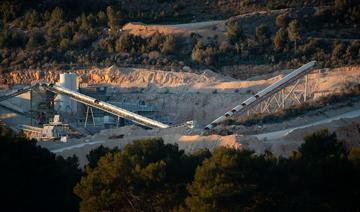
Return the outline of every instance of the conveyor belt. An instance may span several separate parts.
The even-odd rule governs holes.
[[[170,126],[162,123],[148,118],[126,110],[108,103],[104,102],[77,92],[57,85],[45,83],[40,84],[46,89],[54,93],[68,96],[77,101],[89,106],[102,110],[120,117],[127,119],[144,126],[152,128],[168,128]]]
[[[34,85],[32,86],[26,86],[20,89],[11,91],[1,96],[0,97],[0,102],[1,102],[14,97],[20,95],[29,91],[33,88],[39,85]]]
[[[222,116],[219,117],[212,122],[208,125],[206,126],[205,130],[207,130],[215,127],[220,123],[224,121],[235,114],[236,113],[243,113],[252,108],[260,103],[265,99],[271,95],[279,91],[285,87],[286,87],[295,81],[302,77],[310,71],[312,70],[316,63],[316,61],[313,61],[308,63],[293,71],[281,79],[271,85],[260,91],[253,96],[247,99],[239,105],[238,105],[231,110],[227,112]]]

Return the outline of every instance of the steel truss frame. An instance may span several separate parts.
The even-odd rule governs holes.
[[[273,94],[266,97],[258,104],[253,107],[249,108],[246,113],[248,115],[255,114],[253,113],[260,114],[273,113],[283,109],[288,108],[296,104],[301,104],[312,99],[313,99],[312,90],[309,86],[309,77],[308,77],[310,73],[307,73],[304,77],[297,80]]]

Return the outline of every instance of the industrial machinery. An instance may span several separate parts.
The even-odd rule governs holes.
[[[70,97],[74,100],[89,106],[105,111],[114,115],[120,117],[127,119],[144,126],[152,128],[167,128],[170,126],[154,120],[148,118],[126,110],[108,103],[99,100],[85,95],[75,91],[56,85],[47,83],[41,83],[41,86],[50,91],[58,94],[65,95]]]
[[[63,74],[63,79],[60,83],[56,84],[45,82],[30,86],[25,87],[8,93],[0,97],[0,102],[21,94],[39,86],[50,92],[61,95],[63,100],[62,104],[71,109],[71,111],[76,113],[77,110],[72,101],[74,101],[82,103],[88,106],[88,108],[96,108],[114,115],[134,122],[146,127],[153,128],[168,128],[171,126],[129,111],[109,103],[85,95],[78,92],[77,85],[76,75],[72,74]],[[206,130],[214,128],[220,123],[237,113],[243,113],[258,105],[270,96],[277,93],[310,72],[315,65],[317,61],[312,61],[293,71],[273,84],[260,91],[218,118],[205,127]],[[188,122],[179,126],[186,126],[189,128],[193,128],[194,124],[193,122]],[[176,125],[171,127],[177,127]],[[69,78],[69,80],[65,79]]]
[[[35,87],[39,86],[37,85],[39,84],[37,84],[30,86],[26,86],[22,88],[15,90],[9,92],[4,95],[0,96],[0,102],[1,102],[14,97],[22,94],[27,92]]]
[[[290,84],[307,74],[308,72],[312,70],[316,63],[316,61],[313,61],[308,63],[293,71],[281,79],[277,81],[271,85],[260,91],[253,96],[247,99],[239,105],[236,106],[232,109],[224,114],[224,115],[219,117],[205,127],[205,131],[211,129],[215,127],[220,123],[224,121],[235,114],[236,113],[243,113],[258,104],[271,95],[278,92],[279,91]]]

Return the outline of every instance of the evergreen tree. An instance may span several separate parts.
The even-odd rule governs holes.
[[[294,49],[296,55],[297,49],[297,41],[299,41],[301,39],[300,30],[299,24],[297,20],[294,20],[290,22],[288,28],[288,34],[289,40],[294,42]]]
[[[274,40],[273,42],[275,51],[279,51],[283,50],[286,46],[287,42],[287,33],[285,29],[284,28],[280,28],[276,33],[275,38],[274,36]]]
[[[227,37],[230,43],[234,45],[236,43],[245,39],[245,36],[241,27],[237,20],[232,20],[228,23],[227,32]]]
[[[116,12],[114,8],[110,6],[108,6],[106,12],[108,20],[108,25],[112,31],[117,31],[115,30],[119,27],[120,21],[120,17],[118,13],[119,12]]]
[[[165,54],[170,54],[174,52],[176,48],[176,42],[175,37],[171,35],[167,35],[165,38],[165,40],[161,49],[161,52]]]
[[[2,128],[0,131],[0,165],[2,170],[0,177],[0,194],[2,199],[0,206],[0,211],[77,211],[79,202],[78,198],[74,195],[72,190],[82,174],[78,167],[78,161],[76,157],[73,157],[65,159],[50,152],[46,149],[37,146],[35,140],[28,140],[23,137],[16,135]]]
[[[192,178],[196,167],[199,163],[199,157],[190,157],[185,155],[183,151],[179,151],[177,146],[163,143],[162,139],[148,139],[146,140],[140,140],[126,146],[122,151],[115,153],[108,153],[99,160],[96,167],[92,169],[88,167],[86,170],[86,174],[75,188],[74,191],[82,200],[80,206],[80,211],[164,211],[168,211],[181,203],[186,195],[186,185]]]
[[[268,28],[264,25],[263,24],[256,27],[256,32],[255,36],[257,41],[261,43],[268,43],[270,36],[270,32]]]
[[[57,7],[51,12],[51,16],[50,21],[52,21],[54,23],[58,23],[62,21],[63,21],[64,15],[64,13],[62,9],[58,7]]]

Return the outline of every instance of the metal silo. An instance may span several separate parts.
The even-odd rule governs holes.
[[[73,100],[68,96],[62,95],[58,95],[55,107],[58,112],[70,114],[76,114],[77,112],[77,102]],[[60,74],[59,82],[55,83],[58,85],[73,91],[78,91],[79,88],[78,84],[77,75],[73,73],[62,73],[64,74]]]

